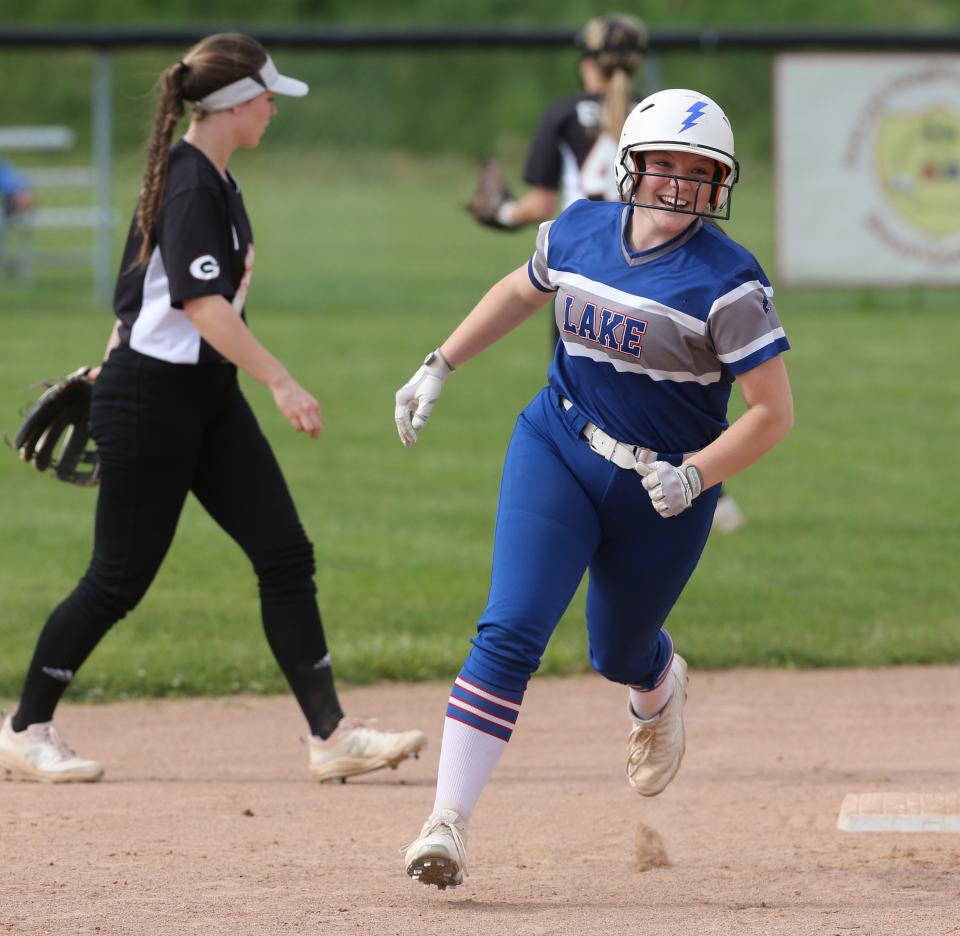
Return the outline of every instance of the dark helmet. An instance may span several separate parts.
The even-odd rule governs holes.
[[[604,71],[612,72],[618,68],[632,73],[638,66],[643,52],[648,45],[648,32],[644,23],[632,16],[618,14],[593,18],[577,33],[576,42],[582,58],[593,58]]]

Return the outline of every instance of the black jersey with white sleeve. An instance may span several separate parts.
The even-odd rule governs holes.
[[[618,143],[602,127],[603,95],[582,93],[558,101],[544,113],[530,147],[523,175],[524,181],[530,185],[558,190],[562,197],[562,207],[566,207],[576,199],[585,197],[594,200],[619,201],[620,197],[616,189],[615,162]]]
[[[203,153],[183,139],[171,147],[163,200],[154,226],[155,246],[146,265],[136,265],[142,239],[134,218],[126,244],[114,299],[114,309],[120,321],[120,342],[145,355],[175,363],[191,364],[221,361],[223,357],[204,341],[183,308],[186,300],[219,294],[231,303],[242,318],[253,265],[253,236],[238,184],[228,172],[225,179]]]

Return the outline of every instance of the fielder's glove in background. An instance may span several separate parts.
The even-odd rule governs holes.
[[[90,408],[93,384],[86,376],[90,368],[84,367],[55,382],[43,384],[48,388],[26,412],[21,425],[15,436],[14,445],[23,461],[30,463],[40,472],[52,467],[58,479],[82,486],[95,486],[99,479],[99,457],[90,435],[89,424]]]
[[[511,193],[506,184],[501,168],[496,161],[491,160],[483,164],[473,197],[468,208],[476,220],[483,224],[502,230],[512,230],[516,227],[505,219],[503,210],[505,205],[512,205],[513,201]]]

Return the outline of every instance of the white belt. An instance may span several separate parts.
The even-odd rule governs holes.
[[[632,445],[618,441],[592,422],[587,421],[581,432],[588,442],[591,449],[606,460],[626,470],[635,470],[638,464],[649,464],[658,460],[657,453],[645,447]],[[574,406],[567,398],[560,397],[563,407],[568,410]]]

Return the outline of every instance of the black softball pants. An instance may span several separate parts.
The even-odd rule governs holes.
[[[334,689],[328,651],[316,600],[314,550],[303,529],[279,465],[239,387],[235,366],[224,364],[181,365],[160,361],[122,346],[113,351],[95,384],[90,425],[102,459],[93,553],[89,568],[72,593],[53,611],[39,637],[14,724],[17,729],[50,719],[67,684],[107,631],[137,605],[152,582],[170,546],[187,494],[192,492],[215,521],[239,544],[251,561],[258,579],[263,626],[270,646],[307,719],[312,733],[327,738],[343,715]]]

